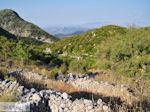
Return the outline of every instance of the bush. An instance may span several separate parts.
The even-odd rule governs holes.
[[[69,67],[69,71],[76,73],[85,73],[86,71],[86,67],[83,63],[83,62],[75,60],[74,60],[70,63]]]
[[[53,68],[55,69],[51,70],[50,75],[49,73],[48,78],[55,79],[56,79],[56,78],[58,75],[58,70],[59,72],[58,68]]]
[[[59,70],[59,74],[62,75],[68,74],[67,73],[68,69],[68,65],[65,63],[64,63],[60,66]]]

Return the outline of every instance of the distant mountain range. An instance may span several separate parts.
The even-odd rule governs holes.
[[[3,9],[5,10],[0,10],[0,27],[4,30],[5,30],[10,33],[18,37],[28,37],[44,42],[48,43],[52,43],[58,40],[57,38],[49,34],[37,26],[31,23],[24,20],[14,11],[10,9]]]
[[[45,28],[44,29],[49,33],[59,38],[68,37],[69,36],[78,35],[88,31],[96,28],[100,28],[102,25],[103,24],[99,22],[95,22],[93,23],[88,23],[80,25],[74,26],[67,26],[69,27],[65,26],[67,27],[57,26],[53,26]]]

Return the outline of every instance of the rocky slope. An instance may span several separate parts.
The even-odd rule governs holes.
[[[0,10],[0,27],[1,27],[7,31],[15,35],[15,36],[26,37],[35,38],[33,39],[39,40],[43,42],[50,43],[57,41],[58,39],[44,31],[44,30],[41,29],[37,26],[22,19],[15,11],[8,9],[3,9],[5,10]]]
[[[14,38],[16,37],[12,34],[8,32],[2,28],[0,26],[0,36],[4,36],[8,38]]]
[[[10,40],[9,41],[13,40],[11,41],[19,41],[20,40],[27,44],[41,45],[45,43],[44,42],[36,40],[36,39],[28,37],[16,37],[16,36],[12,34],[0,27],[0,36],[3,36],[7,38],[8,39],[12,39]]]

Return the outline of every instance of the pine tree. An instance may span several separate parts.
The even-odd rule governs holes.
[[[25,45],[22,41],[18,41],[18,43],[16,43],[16,45],[13,50],[12,56],[18,63],[19,61],[22,66],[25,62],[26,60],[28,63],[29,58],[30,60],[31,55],[30,51],[30,47],[28,48],[29,47]]]

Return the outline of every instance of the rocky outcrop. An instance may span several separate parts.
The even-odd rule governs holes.
[[[10,9],[3,9],[5,10],[0,10],[0,27],[16,36],[23,37],[28,37],[33,38],[40,41],[48,43],[52,43],[58,40],[58,39],[44,31],[44,30],[41,29],[37,26],[24,20],[14,11]]]
[[[56,92],[57,91],[48,90],[36,91],[34,88],[30,89],[24,88],[24,86],[19,85],[19,83],[8,80],[3,80],[5,81],[0,81],[0,93],[4,92],[2,91],[7,91],[7,93],[14,91],[18,93],[18,102],[16,102],[15,106],[13,106],[12,110],[18,110],[22,108],[19,108],[24,106],[26,110],[30,109],[31,112],[109,112],[110,110],[110,108],[100,99],[94,102],[90,100],[86,99],[72,99],[72,97],[66,93]]]

